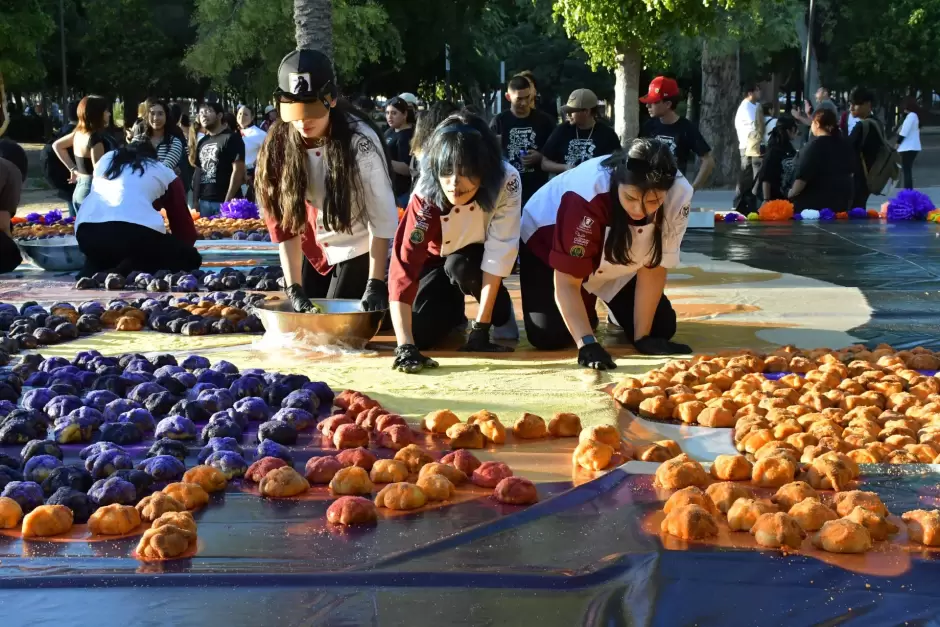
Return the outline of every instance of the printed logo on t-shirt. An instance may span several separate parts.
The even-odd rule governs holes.
[[[681,213],[684,218],[688,218],[690,211],[690,205],[686,204],[681,209]]]
[[[673,156],[676,156],[677,148],[676,138],[668,135],[659,135],[653,138],[668,146]]]
[[[533,166],[527,167],[522,164],[521,157],[521,152],[530,150],[536,148],[536,131],[531,127],[517,127],[509,130],[508,137],[508,145],[507,150],[510,163],[520,172],[531,173],[536,171]]]
[[[199,149],[199,158],[202,174],[200,183],[209,184],[215,183],[217,179],[218,163],[220,148],[218,142],[212,142],[206,141]]]
[[[584,246],[576,245],[571,247],[569,252],[570,256],[577,258],[583,258],[585,251]]]
[[[569,143],[565,159],[565,163],[570,166],[576,166],[586,161],[594,158],[594,154],[596,147],[593,139],[572,139]]]

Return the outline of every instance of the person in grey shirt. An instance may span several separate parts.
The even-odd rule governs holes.
[[[837,105],[831,99],[830,91],[826,87],[820,86],[815,93],[815,99],[816,105],[815,109],[807,99],[804,104],[804,112],[800,112],[795,106],[791,112],[794,118],[804,125],[810,126],[812,123],[812,117],[816,111],[824,109],[829,109],[838,117],[839,113]]]

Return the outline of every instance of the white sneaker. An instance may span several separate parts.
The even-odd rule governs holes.
[[[519,330],[514,310],[514,307],[511,301],[510,318],[504,325],[498,327],[494,326],[491,332],[491,338],[494,340],[518,340],[520,336]]]

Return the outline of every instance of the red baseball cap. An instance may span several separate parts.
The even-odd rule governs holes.
[[[667,98],[678,97],[680,94],[677,82],[673,79],[662,76],[658,76],[650,83],[648,93],[645,97],[639,99],[641,103],[647,104],[659,102]]]

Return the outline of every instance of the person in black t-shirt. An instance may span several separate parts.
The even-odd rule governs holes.
[[[491,121],[491,128],[500,138],[504,157],[520,172],[522,183],[522,205],[539,189],[548,181],[548,174],[541,169],[542,152],[557,123],[546,114],[532,108],[532,87],[529,79],[523,76],[515,76],[510,80],[507,97],[511,104],[510,110],[500,113]]]
[[[411,152],[410,144],[414,134],[415,112],[402,97],[393,97],[386,104],[386,117],[389,127],[384,136],[387,151],[394,175],[392,183],[396,201],[398,207],[407,207],[411,188],[410,158]]]
[[[648,94],[639,100],[646,105],[651,118],[642,127],[640,137],[660,140],[670,147],[676,159],[679,170],[685,174],[691,154],[697,155],[701,161],[700,167],[693,184],[694,189],[699,189],[708,181],[715,164],[710,147],[694,124],[684,117],[678,115],[676,111],[680,98],[679,88],[675,80],[660,75],[650,83]]]
[[[834,112],[827,108],[820,108],[814,115],[811,128],[814,139],[806,144],[801,150],[796,168],[795,180],[788,194],[796,212],[805,209],[829,209],[837,213],[849,210],[852,197],[852,154],[850,148],[838,129],[838,121]]]
[[[619,137],[610,127],[597,122],[598,100],[594,93],[587,89],[573,91],[562,111],[569,120],[556,128],[546,143],[542,165],[543,171],[550,173],[563,173],[592,158],[609,155],[621,148]]]
[[[851,208],[861,207],[865,209],[870,194],[865,168],[873,166],[884,141],[884,130],[879,121],[872,117],[873,94],[865,88],[855,88],[850,97],[852,115],[859,119],[848,138],[848,142],[853,153],[854,191]]]
[[[769,136],[766,153],[759,174],[763,197],[765,201],[786,199],[795,177],[795,169],[797,164],[796,155],[792,142],[798,134],[799,130],[794,118],[788,115],[784,115],[779,118]]]
[[[200,107],[199,117],[206,134],[199,142],[196,149],[195,168],[193,179],[193,197],[198,205],[192,209],[197,210],[203,218],[218,214],[223,203],[236,198],[245,176],[245,148],[241,135],[228,129],[222,123],[222,106],[218,103],[205,103]]]

